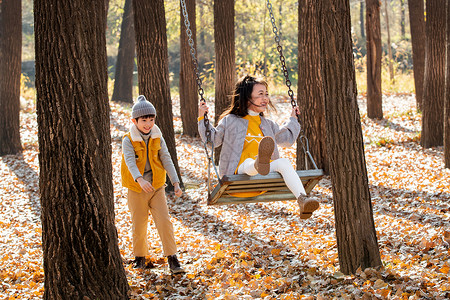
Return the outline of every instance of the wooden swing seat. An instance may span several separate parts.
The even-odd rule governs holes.
[[[216,205],[237,204],[263,202],[281,201],[290,200],[296,200],[295,196],[290,191],[285,184],[283,179],[278,172],[272,172],[267,175],[259,175],[251,176],[242,174],[236,175],[224,176],[221,183],[216,186],[208,199],[208,205]],[[323,169],[312,169],[310,170],[300,170],[296,171],[304,186],[307,195],[320,180],[324,175]],[[232,193],[261,192],[259,191],[265,191],[267,192],[257,196],[243,198],[230,195]]]

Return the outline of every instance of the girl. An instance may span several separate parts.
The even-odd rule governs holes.
[[[289,121],[280,128],[275,122],[265,118],[264,113],[268,106],[272,107],[267,90],[268,84],[263,80],[247,75],[236,82],[234,94],[232,95],[230,107],[220,116],[218,126],[214,127],[210,125],[211,137],[216,147],[222,146],[219,161],[219,170],[220,176],[235,174],[246,174],[252,176],[257,174],[266,175],[270,172],[276,171],[281,174],[287,186],[297,199],[300,210],[300,219],[308,219],[319,206],[318,201],[306,198],[306,193],[299,177],[287,158],[280,158],[275,142],[279,145],[285,147],[291,146],[296,140],[300,131],[300,126],[295,115],[299,114],[298,107],[293,108]],[[205,102],[200,102],[199,109],[198,128],[201,138],[205,141],[205,126],[203,121],[204,115],[209,109]]]

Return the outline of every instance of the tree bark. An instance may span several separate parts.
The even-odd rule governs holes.
[[[447,5],[446,26],[447,29],[446,34],[447,38],[446,43],[446,86],[445,94],[444,125],[444,162],[446,168],[450,168],[450,5],[448,1],[446,4]]]
[[[124,10],[120,36],[118,53],[115,71],[115,76],[114,89],[111,101],[120,101],[129,103],[133,103],[133,73],[135,64],[134,60],[135,56],[135,37],[133,15],[132,0],[125,0]]]
[[[381,57],[382,53],[381,44],[380,13],[380,2],[377,0],[366,0],[366,23],[367,45],[367,114],[370,119],[383,119],[382,102],[381,77]]]
[[[424,4],[424,0],[408,0],[409,14],[411,35],[412,45],[413,63],[414,77],[416,97],[416,105],[419,110],[422,110],[423,89],[424,81],[425,52],[425,45],[424,41],[426,40],[425,33]]]
[[[214,25],[215,55],[216,62],[215,75],[215,121],[216,125],[220,115],[230,103],[229,96],[233,90],[235,82],[235,43],[234,20],[235,13],[234,8],[234,0],[223,0],[219,1],[214,1]]]
[[[322,18],[320,33],[320,42],[321,56],[327,58],[322,61],[325,101],[325,114],[327,122],[327,143],[334,204],[339,263],[342,272],[346,274],[354,273],[359,267],[363,268],[380,266],[381,262],[373,217],[372,206],[369,191],[362,132],[358,107],[355,73],[353,62],[350,16],[350,5],[348,0],[324,0],[319,2]]]
[[[156,123],[160,128],[167,145],[178,175],[180,182],[180,186],[183,186],[182,178],[180,172],[177,158],[173,118],[172,105],[170,92],[167,39],[164,0],[147,1],[145,0],[133,0],[137,53],[139,93],[143,95],[155,106],[157,113]]]
[[[118,246],[118,239],[115,224],[111,155],[111,144],[107,90],[107,66],[105,33],[106,25],[105,1],[61,0],[34,0],[37,110],[40,173],[39,180],[45,280],[44,285],[44,299],[127,299],[128,286]]]
[[[445,41],[446,19],[445,14],[446,0],[436,0],[434,1],[426,1],[426,10],[427,14],[426,29],[426,56],[425,65],[424,88],[422,124],[421,145],[426,148],[443,145],[443,138],[445,82]]]
[[[319,41],[319,29],[318,25],[321,20],[318,9],[318,0],[299,1],[298,15],[299,24],[298,33],[298,84],[297,99],[301,114],[300,118],[303,131],[309,142],[310,151],[316,163],[318,168],[323,169],[328,175],[329,166],[326,147],[326,134],[324,104],[324,96],[323,83],[321,71],[321,57]],[[297,142],[297,169],[313,168],[310,162],[306,163],[302,143]]]
[[[20,139],[20,91],[22,40],[21,0],[4,0],[0,2],[0,156],[22,152],[22,147]]]
[[[181,117],[183,126],[183,134],[194,137],[194,136],[198,136],[197,115],[198,99],[198,89],[196,81],[196,74],[194,70],[192,58],[186,32],[185,20],[181,8],[180,10],[180,80],[179,84],[180,92]],[[195,0],[185,0],[186,8],[189,18],[190,28],[192,36],[191,37],[194,44],[194,49],[196,50],[197,41],[196,36],[196,5]]]

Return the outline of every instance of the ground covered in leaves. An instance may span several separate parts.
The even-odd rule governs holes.
[[[132,299],[363,299],[444,299],[450,297],[449,268],[450,170],[444,168],[442,147],[424,150],[419,146],[421,117],[415,110],[415,98],[409,95],[384,96],[383,105],[385,119],[376,121],[366,118],[364,97],[359,99],[367,165],[376,228],[383,268],[359,270],[354,275],[343,275],[339,269],[330,178],[324,178],[312,193],[321,200],[321,207],[310,220],[300,220],[297,206],[294,201],[211,207],[206,205],[206,160],[200,139],[181,135],[181,122],[177,100],[174,104],[177,150],[186,190],[181,199],[169,195],[168,202],[175,229],[180,261],[187,271],[185,275],[171,277],[162,255],[159,240],[153,222],[149,226],[150,256],[157,268],[145,271],[133,269],[128,262],[132,259],[131,236],[131,223],[126,201],[126,190],[120,186],[120,139],[129,124],[130,105],[111,103],[111,129],[113,152],[112,160],[114,173],[116,224],[119,235],[119,247],[123,257]],[[0,201],[0,299],[42,299],[44,275],[42,264],[41,233],[38,182],[39,172],[36,115],[33,100],[23,100],[21,115],[21,137],[24,148],[23,154],[1,157],[0,162]],[[289,102],[275,98],[279,114],[271,116],[281,123],[289,114]],[[294,161],[295,147],[281,150],[283,155]]]

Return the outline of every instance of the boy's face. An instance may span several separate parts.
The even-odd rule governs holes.
[[[151,130],[155,124],[155,117],[140,117],[136,122],[136,119],[132,119],[132,121],[136,126],[140,132],[144,134],[148,134]]]

